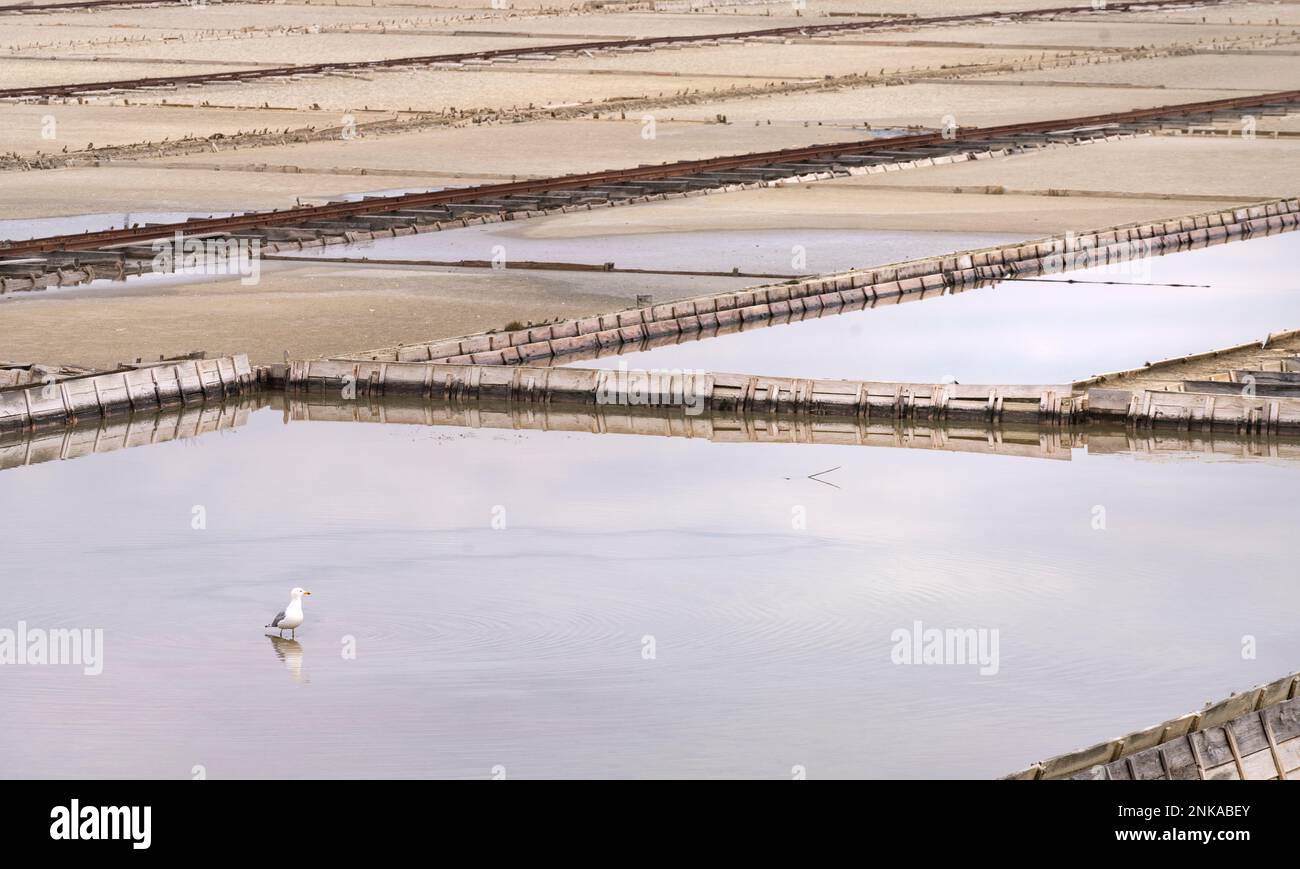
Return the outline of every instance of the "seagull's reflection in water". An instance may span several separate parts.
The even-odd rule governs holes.
[[[267,634],[278,658],[283,661],[294,681],[299,684],[309,681],[304,675],[302,671],[303,647],[299,641]]]

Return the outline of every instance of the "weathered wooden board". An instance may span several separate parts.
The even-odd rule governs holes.
[[[674,408],[693,413],[708,411],[889,419],[963,420],[1054,424],[1069,423],[1078,410],[1068,385],[1026,386],[891,383],[770,377],[739,374],[510,366],[440,363],[360,362],[336,360],[311,360],[291,363],[287,373],[288,390],[344,398],[408,395],[447,401],[494,401],[535,404],[603,405]]]
[[[1218,428],[1248,432],[1300,432],[1300,399],[1285,397],[1253,396],[1241,395],[1241,385],[1229,384],[1232,388],[1228,394],[1150,390],[1133,391],[1099,388],[1088,389],[1086,397],[1086,415],[1090,421],[1110,422],[1139,427],[1169,427],[1187,430],[1212,430]],[[1216,381],[1211,388],[1218,389],[1223,385]]]
[[[0,431],[55,425],[63,425],[142,410],[153,410],[179,404],[198,403],[246,393],[255,386],[255,375],[245,355],[211,359],[189,359],[130,370],[52,381],[23,389],[0,391]]]
[[[1228,698],[1205,709],[1107,742],[1046,760],[1006,777],[1018,780],[1063,779],[1146,780],[1198,779],[1268,780],[1300,778],[1300,674],[1293,674]]]
[[[1247,386],[1256,396],[1267,396],[1300,398],[1300,381],[1289,383],[1262,381],[1252,384],[1227,381],[1183,381],[1184,392],[1232,395],[1242,395]]]

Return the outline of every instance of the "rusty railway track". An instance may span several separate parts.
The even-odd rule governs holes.
[[[530,180],[482,185],[211,218],[23,240],[0,241],[0,258],[29,257],[63,251],[96,251],[170,237],[179,231],[187,236],[208,236],[361,219],[407,213],[413,222],[451,218],[438,210],[468,205],[480,213],[507,213],[550,193],[589,200],[617,198],[621,188],[644,191],[638,183],[661,189],[660,181],[682,189],[703,186],[721,187],[739,180],[733,173],[751,172],[751,180],[797,176],[841,166],[896,160],[899,155],[941,155],[997,142],[1034,144],[1035,140],[1069,137],[1076,131],[1149,129],[1164,124],[1184,124],[1189,120],[1240,117],[1251,110],[1283,114],[1300,108],[1300,89],[1110,113],[986,127],[975,127],[858,142],[826,144]]]
[[[1095,14],[1156,9],[1166,6],[1196,6],[1217,5],[1230,0],[1134,0],[1130,2],[1113,2],[1098,10],[1086,5],[1062,6],[1011,12],[996,12],[791,26],[736,32],[610,40],[498,49],[474,52],[302,65],[171,76],[0,89],[0,99],[13,99],[63,97],[107,92],[206,84],[235,83],[260,79],[327,74],[358,70],[424,66],[438,64],[575,53],[613,49],[662,46],[719,41],[885,29],[923,25],[952,24],[983,20],[1017,20],[1075,13]],[[82,0],[85,5],[118,3],[126,0]],[[48,7],[0,7],[0,12],[27,9]]]

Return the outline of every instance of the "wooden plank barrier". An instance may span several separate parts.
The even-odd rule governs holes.
[[[1234,695],[1202,710],[1074,752],[1043,761],[1005,777],[1016,780],[1075,779],[1130,780],[1300,780],[1300,674],[1291,674],[1268,684]]]
[[[246,356],[242,354],[212,359],[188,359],[104,374],[70,378],[31,387],[0,392],[0,431],[68,424],[140,410],[153,410],[173,406],[201,403],[247,393],[256,387],[256,378]]]
[[[1300,399],[1265,395],[1243,395],[1239,387],[1234,394],[1168,391],[1145,389],[1135,390],[1092,388],[1086,393],[1086,416],[1093,422],[1113,422],[1136,428],[1169,427],[1186,430],[1226,429],[1246,433],[1300,433]]]
[[[737,374],[507,366],[440,363],[365,362],[334,360],[308,360],[290,363],[285,373],[288,392],[315,394],[343,400],[404,395],[443,401],[495,401],[512,403],[677,408],[690,415],[709,411],[795,415],[934,420],[958,419],[1039,424],[1069,423],[1079,410],[1069,385],[1017,386],[888,383],[772,377]]]

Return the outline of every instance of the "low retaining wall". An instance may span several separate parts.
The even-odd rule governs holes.
[[[11,292],[43,290],[52,287],[71,286],[102,279],[119,280],[154,272],[150,260],[118,260],[106,261],[101,258],[98,262],[88,257],[88,261],[46,272],[38,268],[27,275],[8,273],[0,277],[0,295]]]
[[[1246,433],[1300,433],[1300,399],[1260,395],[1230,394],[1093,388],[1088,390],[1086,398],[1087,415],[1090,421],[1116,423],[1138,428],[1167,427],[1182,429],[1226,429]]]
[[[161,363],[128,371],[73,378],[0,393],[0,432],[49,425],[64,425],[141,410],[150,411],[173,406],[207,402],[245,393],[256,387],[256,379],[245,354],[214,359],[198,359]]]
[[[1300,371],[1300,360],[1285,357],[1292,351],[1285,349],[1281,350],[1284,357],[1272,360],[1264,358],[1266,350],[1275,353],[1279,344],[1285,345],[1300,337],[1300,330],[1288,330],[1269,334],[1263,342],[1256,340],[1213,350],[1173,357],[1148,363],[1141,367],[1094,375],[1074,383],[1076,390],[1127,379],[1159,376],[1161,372],[1189,363],[1224,357],[1232,361],[1224,367],[1245,367],[1247,362],[1253,367],[1284,372],[1295,370]]]
[[[710,339],[727,335],[878,307],[915,302],[996,283],[990,279],[953,288],[933,281],[926,286],[904,293],[833,292],[789,301],[788,307],[777,305],[775,314],[770,304],[763,313],[762,307],[687,317],[680,320],[627,326],[551,342],[544,341],[527,346],[429,361],[477,364],[549,364],[558,359],[570,363],[651,350],[660,347]],[[400,361],[422,361],[419,351],[402,355],[417,357]],[[347,356],[336,359],[360,361],[360,357]]]
[[[406,362],[428,361],[483,365],[516,365],[559,357],[599,354],[600,350],[705,333],[713,330],[805,316],[811,312],[865,306],[1015,277],[1057,273],[1075,268],[1129,261],[1142,256],[1168,253],[1300,228],[1300,199],[1291,198],[1246,207],[1213,211],[1158,223],[1135,224],[899,263],[806,280],[798,280],[512,331],[482,334],[347,354],[334,359]]]
[[[1234,696],[1199,711],[1075,752],[1043,761],[1006,778],[1018,780],[1070,779],[1152,780],[1191,779],[1300,779],[1300,674],[1294,674]]]
[[[335,400],[366,397],[409,396],[446,401],[494,401],[523,404],[676,408],[687,414],[708,411],[872,418],[977,419],[999,422],[1054,423],[1072,420],[1077,408],[1069,386],[995,386],[858,382],[707,373],[662,373],[619,370],[316,360],[290,363],[279,375],[290,393],[317,393]]]
[[[308,360],[277,367],[270,380],[292,393],[321,395],[334,402],[406,396],[445,402],[493,402],[528,405],[599,406],[673,409],[687,415],[709,412],[874,419],[973,420],[1051,425],[1086,421],[1139,429],[1226,430],[1247,434],[1300,434],[1300,398],[1092,388],[1083,396],[1074,394],[1070,385],[980,385],[900,383],[789,378],[739,374],[480,365],[445,363],[364,362],[337,360]]]

